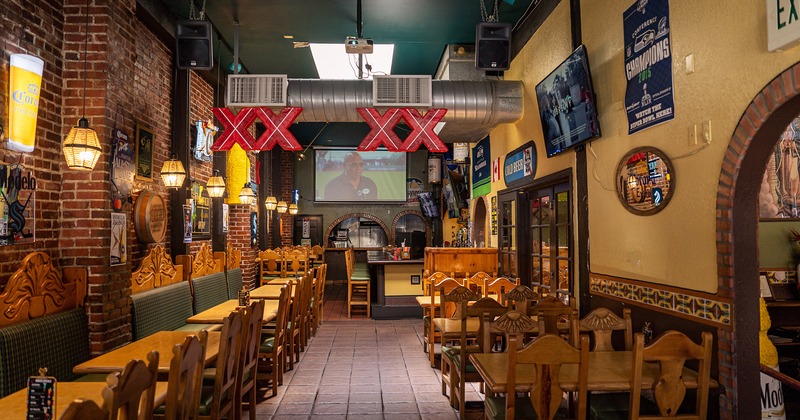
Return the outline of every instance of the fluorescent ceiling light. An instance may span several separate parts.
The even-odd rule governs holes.
[[[346,54],[344,43],[332,44],[310,43],[311,50],[320,79],[349,80],[358,79],[358,54]],[[371,74],[387,75],[391,74],[394,44],[374,44],[372,54],[363,54],[364,72],[364,79],[372,79]],[[366,71],[366,64],[371,65],[371,71]]]

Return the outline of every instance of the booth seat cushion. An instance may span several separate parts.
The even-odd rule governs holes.
[[[90,356],[89,345],[88,321],[83,308],[77,308],[71,310],[27,321],[14,325],[0,328],[0,398],[26,387],[28,377],[38,375],[38,369],[46,367],[48,376],[54,376],[59,381],[71,381],[79,376],[72,372],[73,366],[88,360]]]
[[[194,314],[202,312],[228,300],[228,288],[225,273],[221,272],[200,277],[192,280],[194,294],[193,298]]]
[[[194,314],[189,282],[181,282],[144,292],[133,294],[131,298],[132,302],[132,315],[134,339],[137,340],[163,330],[176,330],[186,326],[185,320]]]
[[[243,279],[242,272],[241,268],[234,268],[227,271],[228,298],[229,299],[238,299],[238,292],[243,289]]]

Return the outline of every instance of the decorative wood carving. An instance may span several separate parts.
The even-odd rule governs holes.
[[[62,271],[55,267],[49,256],[42,252],[33,252],[24,258],[19,268],[12,275],[0,296],[0,327],[10,325],[83,306],[83,302],[86,295],[88,272],[85,268],[73,267]]]
[[[190,278],[194,279],[199,277],[224,271],[223,261],[218,261],[208,245],[209,244],[202,244],[200,249],[192,259],[192,267]]]
[[[480,296],[473,292],[468,288],[463,286],[458,286],[443,296],[443,301],[448,302],[465,302],[478,300]]]
[[[151,249],[147,256],[142,260],[138,269],[132,273],[131,292],[133,294],[153,289],[182,281],[183,279],[183,266],[173,264],[170,256],[166,252],[162,246],[158,245]]]
[[[226,251],[227,256],[226,267],[229,270],[235,268],[239,268],[241,265],[241,251],[233,248],[232,244],[229,243],[227,247],[227,253]]]
[[[607,331],[625,328],[625,321],[621,318],[606,308],[597,308],[580,321],[580,326],[582,330],[603,330]]]
[[[518,302],[523,301],[534,301],[538,299],[538,294],[528,287],[524,285],[519,285],[508,291],[505,295],[506,299],[509,300]]]
[[[497,330],[505,333],[518,335],[532,330],[536,324],[532,319],[523,313],[515,310],[512,310],[503,315],[495,321],[493,325]]]

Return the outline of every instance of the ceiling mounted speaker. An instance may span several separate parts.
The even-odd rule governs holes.
[[[494,71],[507,70],[510,64],[510,44],[512,29],[511,23],[489,22],[480,22],[476,28],[476,51],[475,56],[477,69]]]
[[[177,67],[180,69],[186,69],[207,70],[213,68],[212,26],[210,21],[200,20],[177,21],[176,34],[176,39],[177,43],[176,50]]]

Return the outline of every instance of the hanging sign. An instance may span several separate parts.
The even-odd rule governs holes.
[[[503,172],[505,182],[507,188],[512,188],[530,184],[534,179],[536,170],[537,156],[534,143],[531,141],[507,154],[505,158]]]
[[[217,126],[213,125],[213,121],[209,120],[198,120],[196,123],[196,140],[194,150],[194,158],[202,162],[211,162],[213,157],[211,147],[214,141],[214,137],[218,130]]]
[[[639,0],[624,12],[625,74],[627,82],[625,101],[629,135],[674,118],[674,109],[669,17],[669,0],[654,1]]]
[[[37,180],[32,175],[30,171],[26,172],[24,167],[20,165],[10,165],[0,164],[0,246],[35,242],[35,191],[37,187]]]
[[[135,152],[127,133],[119,129],[112,130],[112,150],[111,181],[113,188],[112,195],[114,196],[113,209],[117,211],[121,210],[124,202],[130,197],[135,174]]]
[[[491,190],[490,174],[491,150],[488,136],[476,145],[472,150],[472,187],[473,189],[472,196],[476,197],[488,194]]]
[[[270,108],[264,107],[244,108],[235,115],[229,108],[213,108],[212,113],[220,122],[224,128],[223,132],[211,147],[211,151],[222,151],[229,150],[235,144],[239,144],[245,151],[256,150],[271,150],[275,145],[279,145],[285,150],[293,151],[302,150],[302,147],[288,128],[302,111],[302,107],[284,107],[277,117]],[[250,134],[249,129],[252,124],[258,118],[265,125],[265,131],[257,140]]]
[[[798,8],[800,8],[800,3],[795,0],[775,0],[766,2],[767,12],[766,10],[768,43],[768,51],[778,51],[796,45],[800,40],[800,17],[798,13]]]
[[[415,108],[390,108],[382,115],[376,110],[372,108],[357,108],[358,113],[365,119],[371,130],[356,150],[363,151],[372,151],[383,145],[391,152],[412,152],[417,151],[420,145],[424,143],[429,151],[439,153],[447,153],[448,149],[434,131],[436,124],[443,118],[447,111],[446,109],[430,108],[423,117]],[[392,131],[401,118],[412,130],[404,142]]]
[[[9,60],[9,106],[7,136],[5,141],[7,149],[26,153],[34,152],[38,111],[44,61],[36,56],[21,54],[11,54]]]

